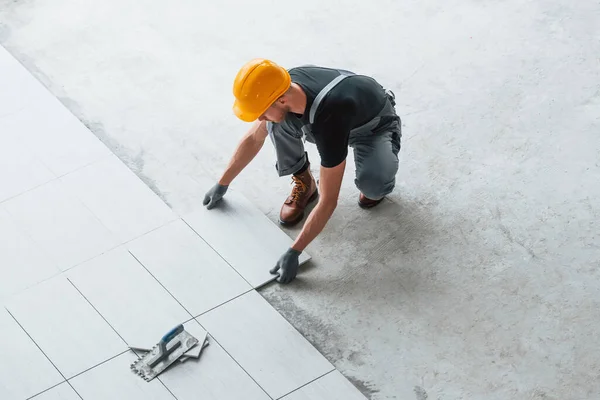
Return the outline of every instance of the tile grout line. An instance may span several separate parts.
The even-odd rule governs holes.
[[[320,376],[319,376],[295,389],[285,394],[277,399],[277,400],[281,400],[287,396],[303,388],[320,379],[338,370],[335,368],[325,373]]]
[[[213,248],[214,247],[196,231],[183,217],[180,217],[181,220],[209,247],[228,265],[245,281],[254,289],[254,285],[248,281],[245,277],[222,256],[217,250]]]
[[[117,238],[117,244],[105,250],[100,253],[66,268],[67,269],[63,270],[57,267],[63,273],[74,269],[79,267],[88,262],[96,259],[110,252],[122,247],[129,251],[126,245],[154,231],[164,227],[176,221],[179,218],[176,218],[152,229],[140,235],[126,241],[122,242]],[[106,228],[111,234],[113,232]]]
[[[7,307],[4,307],[5,309],[8,313],[19,326],[40,351],[47,359],[61,376],[64,380],[64,381],[57,384],[48,389],[44,390],[44,392],[58,385],[67,381],[67,379],[65,376],[48,356],[37,343],[16,318],[10,311]],[[37,394],[33,395],[36,396]]]
[[[3,200],[0,201],[0,204],[4,204],[10,201],[15,199],[20,196],[26,194],[39,188],[52,182],[59,180],[59,176],[58,178],[53,172],[49,170],[51,174],[55,177],[47,181],[34,186],[24,191],[8,197]]]
[[[77,172],[83,169],[105,160],[110,156],[104,156],[101,158],[78,167],[71,171],[64,173],[60,175],[56,173],[49,167],[48,167],[37,153],[34,153],[35,159],[39,162],[52,174],[53,178],[32,187],[16,194],[8,197],[0,201],[0,204],[7,202],[37,189],[43,186],[51,183],[55,181],[60,181],[61,185],[63,183],[61,178],[65,177],[70,174]],[[79,197],[76,197],[79,201]]]
[[[193,319],[197,318],[206,314],[224,305],[229,303],[234,300],[238,299],[238,298],[247,294],[253,291],[255,291],[256,290],[251,288],[246,291],[238,295],[211,308],[201,313],[196,316],[194,316],[189,320],[185,322],[187,322],[191,321]]]
[[[66,382],[77,395],[81,400],[83,400],[83,398],[77,391],[68,379]]]
[[[82,400],[83,400],[83,398],[74,387],[68,379],[67,382],[67,383],[77,395]]]
[[[174,394],[160,378],[160,376],[156,376],[156,378],[163,386],[173,397],[174,399],[178,400],[177,396]]]
[[[127,347],[128,343],[117,331],[108,321],[85,296],[68,277],[64,276],[67,280],[83,298],[93,309],[108,325],[124,343]],[[68,378],[67,381],[68,382],[76,377],[81,375],[105,363],[126,353],[131,349],[128,348],[127,349],[101,362],[90,367],[85,370],[78,373]]]
[[[72,170],[68,172],[66,172],[60,175],[54,174],[56,175],[58,179],[60,179],[69,175],[80,171],[93,165],[108,160],[112,155],[116,156],[111,150],[107,148],[109,154],[104,156],[99,157],[99,158],[94,161],[91,161]],[[84,125],[85,129],[89,129]],[[105,144],[104,147],[106,147]]]
[[[98,363],[72,376],[67,379],[67,382],[85,373],[102,365],[116,358],[125,354],[130,350],[128,349],[125,350]]]
[[[68,277],[64,276],[67,280],[84,299],[108,325],[127,346],[129,346],[128,343],[117,331],[101,313],[96,308]],[[85,370],[78,373],[68,378],[67,382],[85,373],[122,355],[127,353],[130,350],[129,347],[127,349],[101,362],[90,367]]]
[[[65,278],[77,291],[83,298],[110,327],[124,343],[126,345],[128,345],[128,343],[117,331],[101,313],[96,308],[85,296],[69,278],[69,277],[65,276]]]
[[[29,400],[34,398],[55,388],[65,383],[67,383],[67,380],[64,380],[38,393],[37,393],[30,397],[27,397],[26,400]]]
[[[61,185],[64,185],[66,194],[70,196],[89,212],[92,217],[107,231],[117,244],[109,249],[105,250],[102,254],[109,251],[124,245],[155,230],[167,225],[178,218],[178,214],[174,212],[172,208],[161,199],[159,198],[164,205],[168,208],[173,215],[173,219],[169,220],[150,230],[128,240],[123,240],[117,232],[115,232],[103,223],[100,218],[86,203],[83,198],[74,191],[68,190],[62,178],[88,167],[105,162],[110,161],[110,159],[114,158],[124,166],[128,170],[135,175],[146,188],[148,187],[122,160],[107,147],[109,154],[65,174],[58,176],[57,179]],[[79,263],[68,268],[71,269],[88,261],[88,260]],[[95,256],[90,259],[96,258],[98,256]],[[152,192],[155,197],[157,195]]]
[[[268,399],[274,400],[274,398],[259,384],[251,374],[247,371],[243,367],[226,349],[214,336],[209,334],[210,336],[233,361],[238,365],[240,369],[246,373],[248,377],[250,377],[255,384],[270,398]],[[208,333],[209,332],[198,320],[194,318],[194,321],[204,330]]]
[[[128,248],[127,250],[128,252],[136,261],[161,287],[184,309],[185,313],[186,311],[193,319],[193,315],[172,293],[149,271],[148,269]]]

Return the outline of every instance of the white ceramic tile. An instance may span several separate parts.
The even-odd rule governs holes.
[[[58,176],[62,175],[95,162],[110,155],[110,150],[61,103],[57,100],[39,101],[28,104],[20,112],[0,117],[0,126],[3,132],[7,132],[19,138],[21,144],[34,154],[51,171]]]
[[[124,242],[142,235],[177,218],[176,214],[142,181],[124,164],[115,155],[60,178],[70,192],[76,194],[82,201],[98,218],[101,222]]]
[[[330,363],[264,299],[254,290],[197,318],[202,325],[223,347],[254,379],[271,397],[278,398],[334,369]]]
[[[125,399],[130,400],[173,400],[175,399],[158,379],[147,382],[131,371],[130,366],[137,358],[133,352],[127,352],[80,375],[73,378],[69,381],[84,400],[90,400]]]
[[[65,382],[32,398],[32,400],[78,400],[82,399],[79,396],[72,388],[69,384]]]
[[[191,317],[185,310],[149,273],[123,246],[115,249],[78,266],[68,271],[67,276],[83,295],[109,323],[129,345],[149,348],[156,344],[164,334],[177,325],[187,320]]]
[[[22,65],[4,49],[0,47],[0,142],[5,142],[8,135],[27,150],[18,155],[32,154],[35,161],[30,163],[29,157],[10,159],[4,159],[3,163],[20,163],[20,170],[9,170],[15,177],[0,192],[0,201],[4,191],[11,189],[19,191],[23,187],[41,183],[47,178],[49,170],[55,175],[62,175],[112,154],[107,147],[90,131]],[[4,176],[0,176],[0,181],[5,182]],[[6,166],[0,166],[1,170]]]
[[[209,211],[204,207],[184,216],[184,220],[201,236],[249,282],[256,288],[276,278],[269,271],[285,251],[290,247],[293,242],[291,238],[271,221],[256,207],[240,194],[229,190],[218,206]],[[301,265],[311,257],[304,251],[300,258]]]
[[[284,400],[366,400],[366,397],[339,372],[336,370],[322,377],[300,389],[282,398]]]
[[[64,380],[50,362],[4,308],[0,308],[0,354],[0,400],[23,399],[34,395]]]
[[[7,305],[8,309],[42,350],[59,370],[68,378],[112,357],[127,349],[126,345],[112,329],[72,285],[64,276],[58,276],[35,286],[14,297]]]
[[[17,226],[1,204],[0,205],[0,305],[5,298],[35,284],[51,277],[61,272],[56,266],[51,258],[47,256],[35,242]]]
[[[160,379],[179,400],[195,400],[199,399],[206,400],[270,400],[269,396],[257,385],[223,349],[209,334],[209,346],[204,349],[201,356],[198,360],[191,359],[171,369],[160,375]],[[201,328],[194,320],[184,325],[186,330],[197,338],[204,337],[206,331]]]
[[[4,127],[3,120],[1,117],[0,120],[0,202],[54,179],[55,175],[26,148],[19,143],[18,139],[13,136],[12,132],[7,131]]]
[[[127,244],[127,246],[136,257],[186,308],[192,315],[196,316],[251,289],[250,285],[215,252],[184,222],[179,219]]]
[[[33,101],[48,101],[51,97],[43,85],[32,75],[28,72],[26,68],[7,51],[4,47],[0,46],[0,118],[20,111]]]
[[[41,247],[44,252],[52,257],[61,270],[65,270],[97,255],[117,245],[117,240],[78,199],[68,194],[60,181],[55,180],[3,203],[5,208],[21,228]]]

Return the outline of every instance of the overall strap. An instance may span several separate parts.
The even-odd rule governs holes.
[[[353,73],[346,71],[340,70],[341,75],[340,75],[335,78],[330,82],[319,92],[314,101],[310,109],[309,116],[309,123],[313,124],[316,113],[319,106],[324,97],[339,83],[344,79]]]

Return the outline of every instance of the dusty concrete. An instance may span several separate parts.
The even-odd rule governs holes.
[[[322,235],[308,248],[315,260],[293,285],[269,287],[262,293],[371,399],[554,399],[600,399],[600,247],[599,243],[600,183],[600,7],[596,1],[430,1],[337,2],[308,0],[287,7],[276,1],[235,2],[228,0],[207,4],[181,0],[162,2],[57,0],[50,2],[0,0],[0,41],[177,211],[195,208],[207,188],[201,176],[217,177],[246,126],[231,115],[231,81],[238,67],[253,56],[268,56],[286,65],[313,63],[344,67],[375,76],[396,92],[404,131],[397,191],[377,210],[358,210],[350,163],[338,210]],[[269,146],[234,184],[274,220],[289,189],[288,181],[276,178]]]

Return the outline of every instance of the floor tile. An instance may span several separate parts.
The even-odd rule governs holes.
[[[138,357],[132,352],[127,352],[73,378],[69,381],[84,400],[99,400],[116,399],[139,400],[175,400],[173,396],[158,379],[147,382],[130,370],[130,366]],[[203,397],[200,393],[196,393],[199,397]]]
[[[0,183],[0,203],[9,198],[16,196],[26,191],[49,181],[55,179],[55,175],[26,148],[20,144],[18,139],[13,136],[12,132],[7,131],[3,125],[3,121],[0,117]]]
[[[42,249],[45,253],[51,256],[61,270],[65,270],[93,257],[117,245],[117,240],[78,199],[69,195],[60,181],[52,181],[46,184],[7,201],[3,205],[16,222]]]
[[[282,398],[282,400],[366,400],[366,397],[337,370],[324,376],[296,391]]]
[[[3,132],[11,133],[19,138],[21,145],[25,146],[31,152],[51,171],[58,177],[100,160],[110,155],[110,150],[58,100],[49,101],[28,103],[23,109],[16,113],[0,117],[0,125]]]
[[[39,245],[33,241],[30,237],[16,225],[11,217],[0,203],[0,305],[9,296],[17,293],[26,288],[62,272],[56,266],[51,258],[44,253]]]
[[[0,400],[20,400],[34,395],[64,380],[62,376],[34,343],[4,308],[0,308],[0,334],[2,338],[0,342],[0,356],[2,360],[0,364]]]
[[[152,276],[124,247],[120,247],[69,270],[66,275],[83,295],[129,345],[148,348],[156,344],[164,334],[177,325],[191,318],[185,310]]]
[[[121,243],[128,241],[144,234],[177,218],[176,214],[142,181],[124,164],[115,155],[65,176],[60,179],[71,193],[75,194],[98,218],[106,227],[119,237]]]
[[[59,385],[32,398],[32,400],[80,400],[81,398],[73,389],[69,384],[65,382]]]
[[[184,216],[183,219],[201,236],[250,283],[256,288],[276,278],[268,272],[294,241],[270,220],[244,196],[229,190],[218,206],[212,210],[208,210],[204,207]],[[300,258],[301,265],[311,257],[304,251]]]
[[[201,324],[271,397],[278,398],[334,369],[330,363],[264,299],[256,291],[252,291],[197,318]]]
[[[0,46],[0,116],[0,132],[13,134],[53,173],[59,176],[75,170],[98,160],[111,154],[110,150],[39,81],[5,49]]]
[[[67,378],[79,373],[126,350],[127,346],[112,329],[72,285],[64,276],[58,276],[28,289],[11,299],[7,307],[21,325],[53,363],[62,373]]]
[[[4,116],[16,113],[24,108],[33,101],[38,101],[42,99],[47,101],[53,97],[37,79],[15,58],[4,47],[0,46],[0,79],[0,119]]]
[[[251,286],[213,250],[182,220],[177,220],[145,235],[127,244],[132,253],[184,306],[192,315],[196,316],[243,293],[251,290]]]
[[[269,396],[257,385],[223,349],[209,334],[209,346],[204,349],[199,360],[189,360],[175,367],[160,375],[160,379],[179,400],[195,400],[199,399],[206,400],[270,400]],[[197,338],[204,337],[205,331],[194,321],[185,324],[185,329]]]

